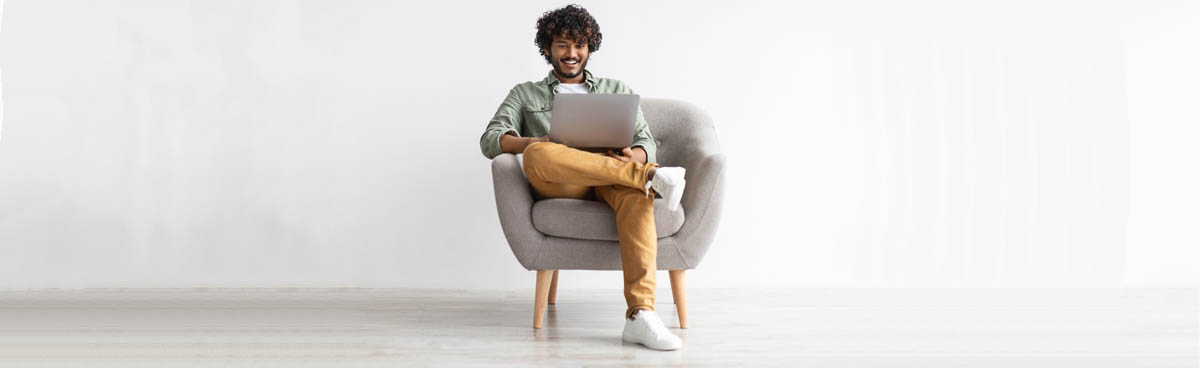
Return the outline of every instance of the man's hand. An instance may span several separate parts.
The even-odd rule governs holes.
[[[647,155],[644,149],[641,146],[632,148],[628,147],[622,148],[618,151],[611,150],[607,152],[608,156],[623,162],[635,161],[641,163],[646,163]]]
[[[548,135],[544,135],[546,136],[528,138],[524,145],[525,146],[521,148],[523,153],[524,148],[533,143],[540,142],[549,142],[550,140]]]

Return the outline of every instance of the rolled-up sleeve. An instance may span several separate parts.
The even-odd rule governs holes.
[[[656,143],[645,119],[641,108],[639,105],[636,115],[634,138],[632,146],[635,147],[640,146],[645,150],[647,157],[647,163],[656,162]],[[633,90],[622,82],[619,87],[620,93],[629,94],[635,94]]]
[[[503,135],[511,133],[519,137],[520,135],[522,115],[520,113],[520,99],[517,87],[513,87],[510,91],[489,122],[485,130],[480,139],[480,145],[482,153],[486,158],[491,159],[503,153],[500,145],[499,140]]]
[[[648,124],[644,118],[640,105],[636,115],[635,132],[633,146],[640,146],[645,150],[647,157],[647,163],[656,162],[656,144],[652,135],[648,127]]]

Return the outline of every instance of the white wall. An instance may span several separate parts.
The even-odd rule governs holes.
[[[1192,1],[1000,1],[827,1],[804,2],[584,2],[602,25],[604,44],[589,66],[598,74],[625,80],[643,95],[694,101],[710,110],[730,161],[726,211],[716,244],[690,282],[695,287],[942,287],[1196,286],[1200,277],[1200,110],[1200,5]],[[531,288],[532,276],[517,264],[501,235],[494,207],[489,166],[476,145],[483,126],[512,84],[543,77],[547,68],[532,44],[534,20],[560,2],[230,1],[23,1],[4,3],[0,52],[5,120],[0,143],[0,288],[188,286],[314,286]],[[619,272],[577,272],[564,275],[564,287],[619,287]]]

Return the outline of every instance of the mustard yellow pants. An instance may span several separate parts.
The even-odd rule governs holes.
[[[624,280],[624,293],[627,303],[626,318],[637,309],[654,310],[655,303],[657,238],[653,210],[653,191],[644,190],[649,169],[658,165],[654,163],[623,162],[600,153],[587,152],[551,142],[535,142],[527,146],[523,152],[523,171],[540,198],[598,199],[608,204],[615,212]]]

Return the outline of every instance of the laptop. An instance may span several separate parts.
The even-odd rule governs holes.
[[[549,136],[550,140],[575,148],[618,148],[629,147],[633,142],[636,115],[641,97],[635,94],[558,94],[554,96]]]

